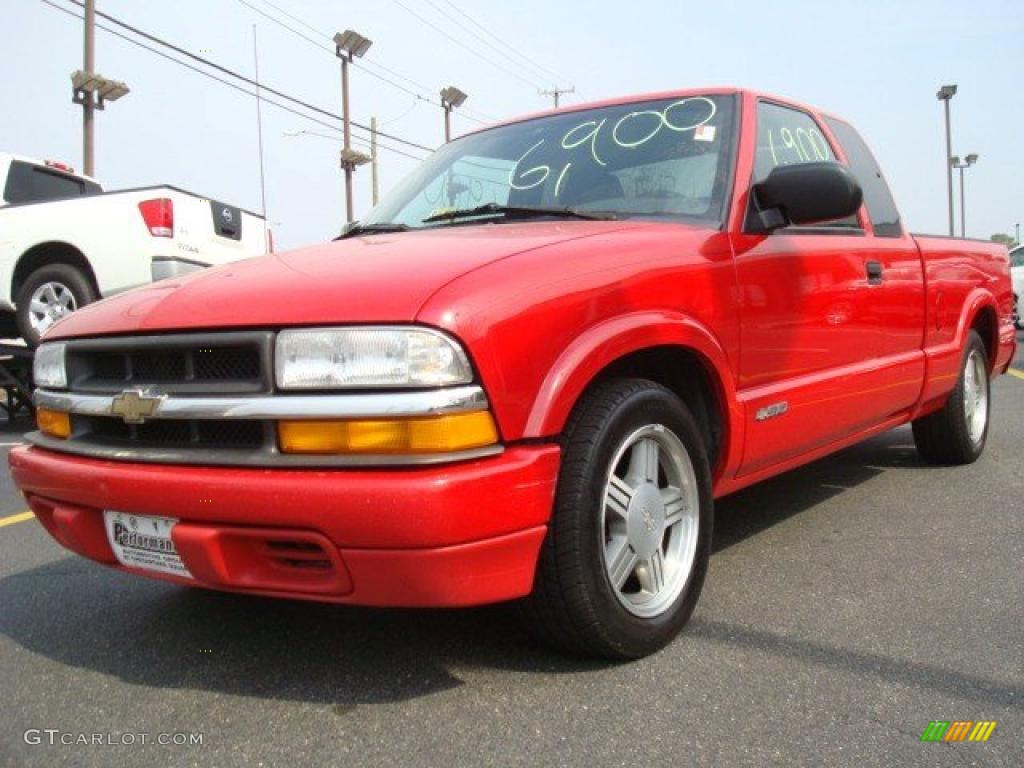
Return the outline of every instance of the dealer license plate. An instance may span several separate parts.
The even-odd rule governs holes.
[[[105,524],[109,542],[118,561],[125,566],[170,574],[187,578],[192,578],[176,550],[171,534],[177,519],[138,515],[115,511],[104,511]]]

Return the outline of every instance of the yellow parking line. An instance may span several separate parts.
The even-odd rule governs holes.
[[[2,518],[0,518],[0,528],[29,520],[34,517],[34,513],[30,511],[26,511]]]
[[[1019,370],[1014,368],[1009,368],[1008,373],[1012,376],[1024,380],[1024,371]]]

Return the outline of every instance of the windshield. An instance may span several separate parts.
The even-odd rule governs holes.
[[[668,217],[707,221],[720,224],[727,194],[733,144],[735,101],[732,96],[689,96],[626,104],[555,115],[494,128],[453,141],[437,151],[361,222],[367,226],[388,223],[411,227],[450,226],[454,220],[424,224],[424,219],[453,211],[476,208],[483,205],[533,207],[609,213],[619,217]]]

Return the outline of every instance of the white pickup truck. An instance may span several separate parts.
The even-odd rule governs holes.
[[[208,266],[242,259],[272,250],[266,221],[259,215],[167,185],[105,192],[96,180],[77,174],[66,165],[0,153],[0,337],[21,336],[32,347],[49,327],[66,314],[90,302],[148,282],[176,276]]]
[[[1010,251],[1012,284],[1014,297],[1014,324],[1018,330],[1024,330],[1024,307],[1021,303],[1024,299],[1024,245],[1020,245]]]

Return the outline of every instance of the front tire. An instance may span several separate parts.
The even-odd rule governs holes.
[[[990,412],[990,387],[987,352],[979,334],[972,329],[968,336],[957,384],[943,408],[936,412],[913,421],[912,426],[915,443],[919,453],[928,463],[940,465],[960,465],[974,463],[983,452],[987,438]]]
[[[639,379],[623,379],[601,384],[583,397],[570,418],[563,440],[563,457],[552,519],[543,545],[533,591],[523,604],[526,619],[545,642],[577,654],[615,659],[639,658],[662,648],[680,632],[696,606],[708,566],[711,548],[713,509],[710,472],[706,449],[692,415],[678,397],[657,383]]]
[[[19,332],[31,348],[37,346],[42,335],[56,322],[77,309],[96,300],[96,294],[88,277],[75,267],[67,264],[50,264],[37,269],[29,275],[18,290],[16,298],[16,320]]]

